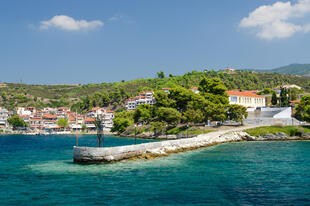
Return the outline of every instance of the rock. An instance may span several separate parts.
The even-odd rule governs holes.
[[[304,133],[303,135],[302,133],[302,137],[301,135],[302,139],[310,139],[310,133]]]

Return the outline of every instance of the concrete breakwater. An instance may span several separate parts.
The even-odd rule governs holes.
[[[163,156],[173,153],[182,152],[199,148],[222,143],[242,141],[268,141],[291,140],[310,140],[310,133],[304,133],[301,137],[293,136],[288,136],[287,134],[283,133],[268,134],[257,137],[251,136],[242,130],[258,127],[260,126],[249,126],[245,127],[237,128],[225,130],[199,135],[196,137],[184,139],[169,140],[158,142],[145,143],[136,145],[129,145],[125,146],[101,148],[91,147],[74,147],[74,163],[83,163],[88,164],[120,161],[125,159],[142,158],[150,159],[154,157]]]
[[[98,148],[96,147],[75,147],[73,152],[74,162],[79,163],[89,163],[112,162],[127,159],[143,157],[147,158],[150,157],[163,156],[169,153],[173,153],[185,151],[216,144],[235,141],[250,140],[254,140],[255,137],[251,137],[246,133],[241,131],[243,130],[258,127],[256,126],[245,126],[247,127],[233,128],[235,129],[224,130],[196,136],[196,137],[185,139],[170,140],[158,142],[145,143],[136,145],[131,145],[115,147]]]

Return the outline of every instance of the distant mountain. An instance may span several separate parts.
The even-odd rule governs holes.
[[[254,71],[261,72],[268,72],[273,73],[275,72],[281,74],[290,74],[304,76],[310,76],[310,64],[290,64],[290,65],[277,68],[268,70],[256,70]]]

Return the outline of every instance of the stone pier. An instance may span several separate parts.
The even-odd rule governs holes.
[[[149,157],[164,156],[170,153],[173,153],[191,150],[221,143],[245,140],[247,134],[240,131],[247,129],[258,127],[259,126],[247,126],[227,130],[223,130],[206,134],[199,135],[196,137],[186,139],[170,140],[158,142],[142,143],[144,144],[122,146],[116,147],[106,147],[102,148],[94,147],[82,147],[74,146],[74,150],[73,155],[75,163],[84,163],[86,164],[112,162],[119,161],[126,159],[129,159],[143,157]]]

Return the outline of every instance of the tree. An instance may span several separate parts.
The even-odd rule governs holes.
[[[16,130],[18,128],[22,128],[27,127],[27,125],[23,119],[21,119],[18,115],[14,115],[8,119],[9,124],[12,126],[13,126],[13,130]]]
[[[179,123],[180,122],[182,117],[180,112],[173,108],[159,107],[157,111],[157,115],[158,121],[166,122],[166,123],[174,125]]]
[[[276,105],[277,103],[277,98],[275,90],[273,93],[272,91],[272,97],[271,101],[272,105]]]
[[[299,104],[296,107],[296,111],[295,116],[297,119],[310,122],[310,95],[306,95],[302,97]]]
[[[58,126],[66,128],[68,127],[68,120],[64,118],[60,118],[59,120],[58,118],[57,124]]]
[[[232,104],[227,107],[227,119],[242,123],[240,124],[243,124],[243,120],[247,118],[248,114],[247,112],[247,108],[243,106],[235,104]]]
[[[287,89],[282,87],[281,86],[280,99],[280,107],[287,107],[288,105],[288,98]]]
[[[198,90],[199,90],[201,95],[207,100],[216,104],[222,104],[227,105],[229,102],[228,96],[226,93],[227,88],[219,78],[213,78],[209,79],[205,77],[203,77],[200,82]]]
[[[170,107],[174,105],[175,103],[175,101],[169,98],[168,94],[162,90],[159,90],[155,92],[154,95],[156,102],[156,107]]]
[[[143,105],[139,105],[135,111],[134,116],[134,122],[139,122],[148,123],[152,120],[154,111],[154,107],[151,105],[145,104],[141,104]]]
[[[120,132],[118,133],[124,132],[127,128],[129,126],[133,124],[134,122],[133,115],[134,117],[134,112],[132,111],[123,111],[115,114],[115,116],[113,120],[113,128],[110,130],[113,132]]]
[[[183,114],[185,122],[192,123],[202,122],[204,120],[204,116],[203,112],[199,109],[189,109]]]
[[[165,75],[163,71],[159,71],[161,72],[157,72],[157,77],[161,79],[165,78]]]
[[[6,101],[7,99],[7,94],[4,90],[1,95],[3,101]]]

